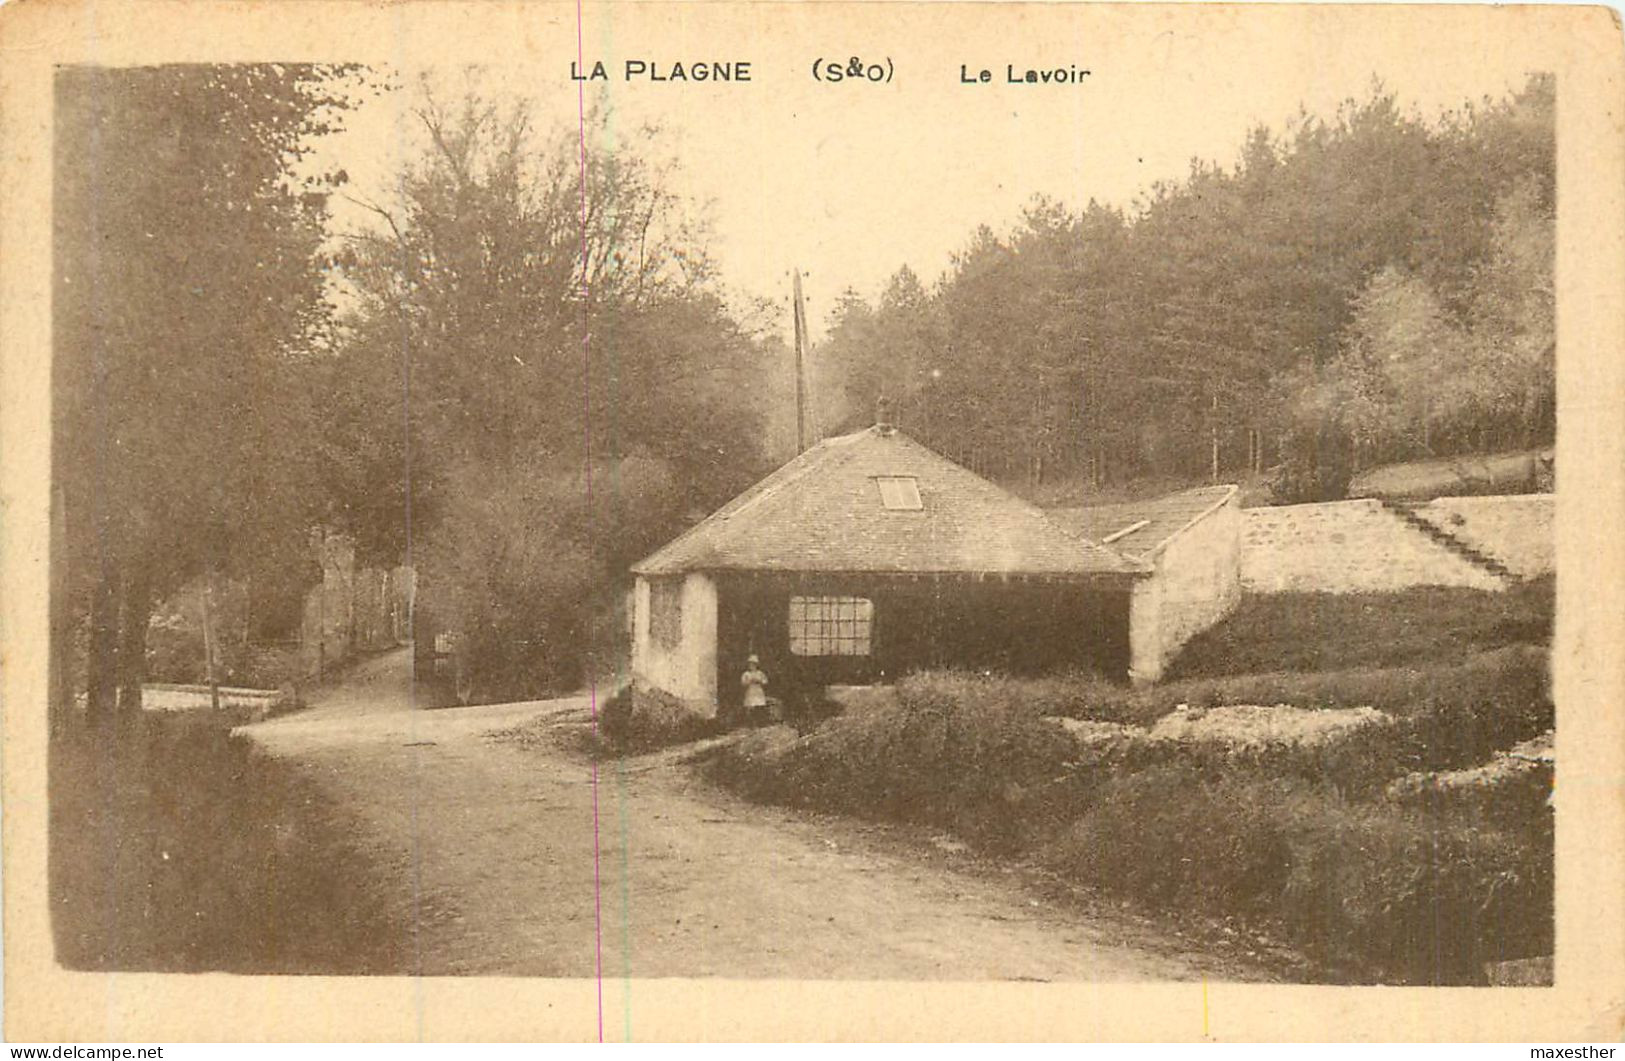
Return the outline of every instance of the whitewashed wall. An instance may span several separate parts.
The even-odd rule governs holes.
[[[1194,636],[1217,622],[1233,609],[1241,597],[1241,511],[1234,493],[1226,502],[1168,540],[1160,552],[1154,556],[1155,574],[1137,582],[1130,598],[1130,677],[1137,682],[1157,682],[1181,647]]]
[[[666,646],[654,636],[652,626],[653,590],[649,579],[640,576],[635,583],[633,605],[633,680],[645,687],[658,689],[685,701],[696,713],[713,718],[717,709],[716,664],[717,625],[717,593],[715,581],[702,573],[691,573],[680,577],[680,632],[676,645]]]

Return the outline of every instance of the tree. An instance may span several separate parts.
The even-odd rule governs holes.
[[[1448,315],[1442,303],[1421,279],[1391,266],[1375,276],[1354,303],[1354,315],[1343,352],[1330,369],[1349,378],[1349,396],[1342,402],[1342,416],[1356,443],[1395,457],[1433,454],[1438,423],[1452,424],[1471,414],[1467,337]]]
[[[243,564],[277,537],[297,532],[322,502],[311,364],[323,355],[329,320],[322,252],[327,194],[340,176],[297,173],[313,139],[330,132],[349,99],[342,85],[353,68],[318,65],[248,64],[65,69],[58,74],[54,305],[55,463],[65,519],[70,613],[89,611],[87,695],[91,716],[106,717],[121,683],[126,707],[138,706],[152,603],[195,575]]]
[[[856,429],[873,423],[879,397],[890,400],[894,418],[916,433],[924,430],[929,407],[927,388],[944,361],[939,328],[932,300],[913,270],[904,265],[889,280],[874,308],[852,289],[842,291],[830,316],[827,334],[816,355],[821,372],[838,381],[830,421],[840,429]]]
[[[1325,118],[1302,114],[1286,130],[1249,129],[1233,167],[1195,159],[1183,179],[1156,184],[1126,212],[1091,203],[1081,212],[1038,198],[1008,234],[980,226],[921,308],[913,298],[868,305],[850,298],[839,308],[829,344],[851,397],[867,394],[908,358],[904,318],[929,320],[935,435],[949,454],[1005,479],[1044,479],[1051,468],[1092,478],[1207,477],[1212,468],[1262,470],[1267,439],[1303,490],[1321,497],[1344,489],[1356,458],[1456,452],[1506,438],[1515,423],[1530,440],[1550,431],[1550,252],[1554,93],[1550,77],[1535,76],[1508,99],[1471,104],[1429,122],[1378,83]]]
[[[607,112],[591,115],[587,129],[538,134],[524,108],[471,97],[446,108],[425,91],[414,110],[425,148],[404,174],[395,201],[366,204],[378,224],[353,236],[345,267],[358,307],[346,324],[342,355],[352,377],[374,388],[375,434],[396,438],[394,465],[411,473],[392,482],[369,522],[383,527],[389,505],[409,513],[424,606],[441,624],[461,630],[479,696],[517,695],[576,682],[590,664],[594,615],[611,607],[627,566],[679,530],[686,512],[720,503],[761,471],[763,360],[759,339],[732,317],[713,284],[704,225],[672,191],[656,129],[608,147]]]
[[[1470,315],[1475,352],[1473,377],[1476,397],[1487,419],[1513,426],[1510,434],[1527,447],[1550,435],[1555,399],[1555,213],[1545,184],[1537,174],[1521,178],[1496,204],[1491,252],[1478,271]]]

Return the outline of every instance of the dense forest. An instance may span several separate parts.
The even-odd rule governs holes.
[[[1286,133],[1253,128],[1230,169],[1195,160],[1184,180],[1158,184],[1129,209],[1036,200],[1008,235],[980,226],[933,289],[903,267],[873,303],[848,292],[833,311],[827,342],[820,349],[822,391],[845,425],[867,420],[876,392],[892,394],[908,430],[962,462],[1005,480],[1083,479],[1095,485],[1151,477],[1241,477],[1273,468],[1282,499],[1338,497],[1355,469],[1381,461],[1528,446],[1550,439],[1553,428],[1554,83],[1536,75],[1509,99],[1467,105],[1430,123],[1380,87],[1326,119],[1303,114]]]
[[[710,259],[703,211],[677,194],[659,129],[609,137],[603,114],[565,130],[537,129],[523,106],[472,97],[447,104],[348,66],[238,65],[64,71],[58,82],[55,315],[57,642],[79,646],[83,671],[57,653],[58,700],[84,688],[94,718],[139,705],[154,606],[194,579],[241,578],[297,594],[309,581],[311,528],[347,533],[366,557],[418,567],[421,606],[461,633],[487,697],[572,686],[621,650],[619,604],[627,566],[781,460],[793,399],[781,321],[729,294]],[[868,423],[876,394],[890,395],[904,428],[959,461],[1014,484],[1273,474],[1279,498],[1339,497],[1354,468],[1387,459],[1537,445],[1553,433],[1554,84],[1535,76],[1516,94],[1424,121],[1380,88],[1327,119],[1304,114],[1288,131],[1253,130],[1231,168],[1200,162],[1129,207],[1035,201],[1011,233],[980,227],[934,287],[902,268],[873,304],[848,292],[812,358],[822,426],[831,431]],[[390,91],[409,109],[422,147],[379,202],[351,190],[340,167],[310,173],[311,146]],[[339,196],[361,225],[334,222]]]

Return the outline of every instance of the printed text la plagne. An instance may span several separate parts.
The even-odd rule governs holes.
[[[749,84],[756,81],[758,72],[750,60],[665,60],[643,58],[620,61],[578,60],[570,62],[570,80],[581,82],[606,82],[616,79],[629,83],[638,82],[653,84],[723,83]],[[962,62],[949,78],[961,85],[1004,85],[1027,86],[1083,84],[1091,75],[1090,69],[1074,64],[1036,67],[1018,63],[1004,63],[1002,69]],[[895,69],[889,57],[874,59],[855,57],[815,57],[810,68],[814,79],[827,84],[852,83],[891,83]]]

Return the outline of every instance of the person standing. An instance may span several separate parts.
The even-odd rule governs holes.
[[[755,713],[763,711],[768,707],[768,699],[766,694],[767,676],[761,669],[759,658],[755,653],[748,657],[746,670],[741,677],[741,684],[743,688],[743,706],[747,718]]]

